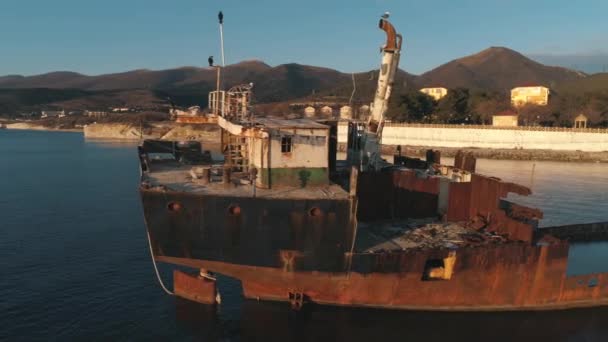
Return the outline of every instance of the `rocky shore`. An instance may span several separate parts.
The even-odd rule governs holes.
[[[97,123],[88,125],[84,127],[84,137],[90,139],[111,139],[130,140],[151,139],[176,140],[195,140],[219,142],[219,128],[215,125],[203,125],[181,124],[170,122],[155,122],[142,125],[119,123]]]

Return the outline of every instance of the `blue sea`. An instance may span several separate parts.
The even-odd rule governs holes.
[[[216,308],[192,303],[166,295],[159,287],[151,263],[137,188],[139,174],[135,143],[88,141],[79,133],[0,130],[0,340],[13,341],[192,341],[570,341],[608,341],[608,308],[552,312],[460,314],[310,307],[294,313],[284,304],[263,303],[241,300],[239,282],[222,276],[218,279],[223,303]],[[528,198],[510,198],[517,201],[545,210],[544,226],[583,222],[608,221],[608,164],[478,160],[478,171],[532,187],[534,194]],[[608,270],[608,243],[594,243],[572,247],[571,254],[573,274]],[[171,266],[159,265],[166,283],[171,284]]]

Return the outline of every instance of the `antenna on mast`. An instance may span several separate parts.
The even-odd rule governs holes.
[[[220,32],[221,53],[222,63],[222,67],[225,67],[224,45],[223,32],[223,20],[224,16],[222,11],[220,11],[218,15],[219,24]]]
[[[225,98],[225,92],[220,91],[221,87],[221,68],[225,66],[224,48],[223,37],[223,20],[224,16],[221,10],[218,14],[220,33],[221,55],[222,61],[222,65],[214,65],[213,55],[208,58],[209,66],[211,67],[215,67],[217,72],[216,81],[216,91],[209,93],[209,103],[215,115],[224,116]]]

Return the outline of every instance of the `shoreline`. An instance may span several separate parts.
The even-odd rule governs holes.
[[[47,127],[39,125],[35,125],[19,123],[5,123],[3,129],[9,130],[22,131],[38,131],[61,132],[84,132],[83,128],[57,128]]]
[[[66,132],[79,133],[83,133],[83,129],[81,128],[52,128],[41,126],[34,126],[30,127],[8,127],[2,128],[7,130],[8,131],[33,131],[54,132]]]
[[[508,160],[541,161],[608,163],[608,151],[597,152],[551,150],[501,149],[479,148],[459,148],[428,146],[414,146],[404,145],[401,152],[404,155],[424,158],[428,149],[438,150],[443,157],[453,158],[457,151],[471,152],[479,159]],[[104,140],[125,141],[142,139],[131,134],[115,134],[114,130],[119,127],[124,128],[131,125],[97,124],[112,128],[98,134],[87,135],[84,128],[57,128],[21,123],[5,123],[5,130],[20,130],[62,132],[78,132],[83,134],[85,138],[93,140]],[[181,126],[174,126],[159,134],[144,134],[144,138],[172,139],[191,138],[195,136],[201,140],[211,142],[219,130],[206,126],[200,130],[190,125],[185,125],[174,134],[166,134],[173,129]],[[383,145],[381,150],[383,154],[393,155],[397,153],[397,145]],[[337,150],[344,152],[346,148],[345,144],[340,143]]]

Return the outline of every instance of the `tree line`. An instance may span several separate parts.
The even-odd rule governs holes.
[[[608,90],[581,93],[563,92],[563,93],[552,91],[547,106],[526,105],[519,108],[512,108],[510,101],[510,95],[505,93],[464,88],[449,89],[446,96],[437,101],[432,97],[417,90],[411,89],[403,92],[394,97],[387,113],[387,119],[397,122],[447,124],[492,124],[492,115],[507,110],[513,110],[519,114],[520,124],[528,126],[572,127],[575,116],[583,114],[589,118],[589,127],[608,127]]]

